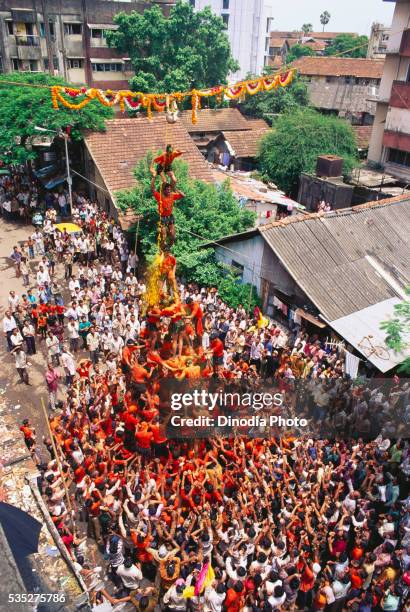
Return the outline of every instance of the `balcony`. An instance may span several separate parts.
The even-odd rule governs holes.
[[[39,47],[40,45],[40,37],[36,35],[15,35],[15,40],[18,47],[22,46],[27,47]]]
[[[389,105],[395,108],[410,109],[410,82],[398,81],[394,81],[392,87]]]

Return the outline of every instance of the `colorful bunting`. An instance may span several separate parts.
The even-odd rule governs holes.
[[[175,92],[167,94],[133,92],[128,90],[113,91],[94,88],[78,88],[59,86],[52,86],[51,93],[53,108],[58,110],[60,105],[73,110],[79,110],[83,108],[93,100],[96,100],[104,106],[111,107],[119,104],[122,112],[126,110],[135,111],[142,107],[146,109],[148,118],[152,118],[152,111],[162,112],[172,107],[177,108],[177,104],[188,98],[191,98],[192,122],[197,123],[197,112],[201,107],[201,98],[216,97],[219,102],[223,96],[231,100],[242,99],[247,95],[253,95],[262,91],[269,91],[278,87],[286,87],[293,79],[295,71],[290,69],[289,71],[270,76],[265,76],[247,80],[228,86],[221,85],[203,90],[194,90],[187,92]]]

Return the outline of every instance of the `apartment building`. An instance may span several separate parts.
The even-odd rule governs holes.
[[[390,36],[387,44],[384,68],[379,92],[376,98],[377,106],[369,149],[368,160],[369,164],[382,165],[387,172],[406,183],[410,183],[410,27],[410,0],[397,0],[393,17]]]
[[[307,82],[311,104],[322,111],[332,113],[345,118],[355,125],[372,125],[376,110],[376,103],[368,99],[369,95],[377,96],[383,71],[383,60],[360,59],[328,56],[304,56],[294,61],[292,65]]]
[[[264,66],[268,64],[270,40],[274,11],[274,0],[189,0],[191,5],[197,10],[201,10],[209,5],[214,13],[221,16],[226,26],[233,56],[238,62],[241,69],[231,76],[231,80],[237,80],[245,78],[248,73],[260,74]]]
[[[43,72],[61,76],[73,84],[83,84],[105,88],[123,88],[128,86],[128,80],[133,74],[129,60],[107,46],[106,32],[117,28],[113,23],[113,16],[119,12],[142,11],[153,3],[140,1],[122,0],[0,0],[0,72],[20,71]],[[169,0],[155,0],[166,10],[173,1]]]
[[[391,28],[384,25],[376,22],[372,24],[367,53],[367,59],[384,59],[386,55],[387,46],[390,36]]]

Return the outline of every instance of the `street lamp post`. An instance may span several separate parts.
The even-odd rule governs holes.
[[[38,126],[35,126],[34,130],[41,132],[49,132],[55,134],[55,135],[64,139],[66,168],[68,188],[69,192],[69,197],[70,215],[72,215],[72,209],[73,205],[72,198],[72,180],[70,168],[70,164],[68,150],[68,143],[69,135],[65,133],[61,130],[53,130]]]

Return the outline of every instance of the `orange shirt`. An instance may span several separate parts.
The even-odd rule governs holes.
[[[173,214],[173,210],[174,202],[178,200],[182,199],[182,195],[178,193],[172,193],[168,196],[158,193],[160,192],[155,191],[154,196],[158,204],[158,210],[161,217],[167,217]]]
[[[142,448],[149,449],[150,447],[151,442],[153,438],[153,433],[150,431],[145,431],[144,430],[136,432],[135,437],[139,446]]]

